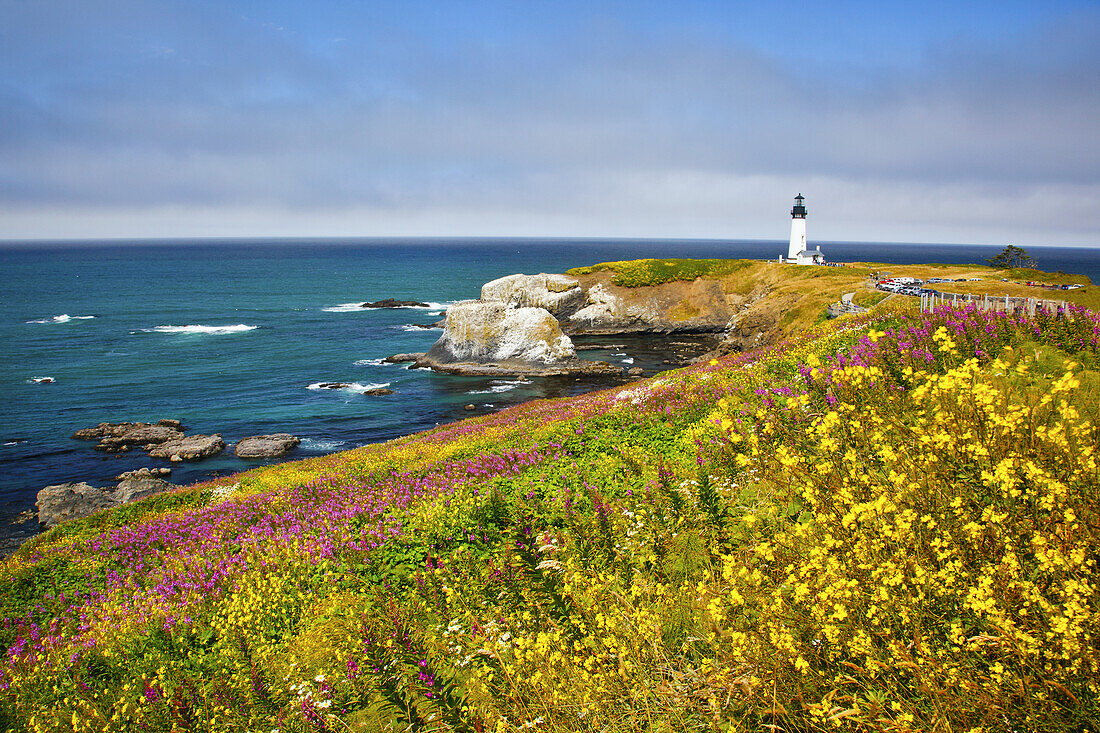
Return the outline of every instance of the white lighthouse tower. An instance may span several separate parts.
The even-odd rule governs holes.
[[[806,220],[807,212],[804,202],[804,198],[800,192],[795,198],[795,203],[791,212],[792,220],[787,262],[793,264],[825,264],[825,259],[818,246],[816,250],[808,250],[806,236]]]
[[[806,220],[807,212],[804,202],[804,198],[800,192],[795,198],[795,203],[791,213],[792,218],[790,238],[788,253],[788,260],[797,260],[799,254],[807,249],[806,242]]]

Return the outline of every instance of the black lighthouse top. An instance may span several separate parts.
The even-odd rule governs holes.
[[[791,211],[792,218],[806,218],[807,212],[804,202],[804,197],[799,193],[795,198],[795,204]]]

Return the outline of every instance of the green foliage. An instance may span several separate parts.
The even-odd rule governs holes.
[[[999,269],[1030,268],[1036,268],[1036,261],[1022,248],[1012,245],[1008,245],[1002,252],[995,256],[986,260],[990,266]]]
[[[693,259],[643,259],[637,260],[602,263],[590,266],[570,269],[567,274],[575,276],[585,275],[600,271],[613,271],[612,283],[624,287],[633,288],[656,285],[676,281],[691,281],[701,277],[715,278],[731,274],[757,264],[751,260]]]

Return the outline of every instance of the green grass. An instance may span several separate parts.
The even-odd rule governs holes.
[[[607,262],[590,266],[570,269],[566,273],[573,276],[579,276],[605,271],[613,272],[612,283],[624,287],[635,288],[677,281],[692,281],[701,277],[715,278],[734,273],[757,264],[751,260],[701,259],[643,259],[629,261]]]

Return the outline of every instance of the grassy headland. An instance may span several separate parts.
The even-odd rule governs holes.
[[[1088,730],[1100,716],[1100,475],[1100,316],[1083,309],[1026,319],[959,309],[924,316],[900,307],[824,323],[771,347],[575,398],[539,401],[356,451],[256,470],[60,526],[25,546],[0,569],[6,654],[0,678],[0,728],[16,730],[391,730],[520,731],[837,730]],[[849,277],[842,269],[792,268],[827,278]]]

